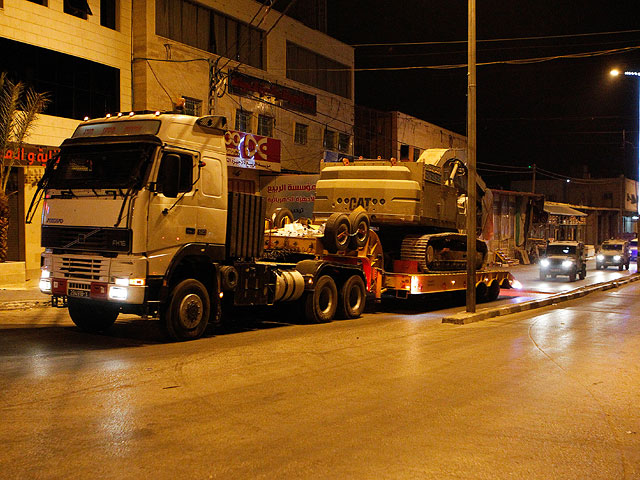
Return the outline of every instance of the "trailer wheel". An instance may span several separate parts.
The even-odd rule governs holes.
[[[479,302],[486,302],[487,300],[488,288],[486,284],[487,283],[481,282],[476,286],[476,300]]]
[[[174,287],[171,293],[169,301],[163,312],[163,320],[168,333],[171,338],[175,340],[185,340],[199,338],[205,331],[210,315],[210,299],[206,288],[200,281],[193,279],[185,279]]]
[[[363,210],[358,211],[356,210],[349,215],[349,221],[351,228],[351,245],[353,249],[364,247],[368,240],[370,229],[370,220],[368,214]]]
[[[293,213],[287,208],[277,208],[272,215],[271,219],[273,228],[283,228],[285,224],[293,223]]]
[[[68,298],[68,308],[70,316],[75,325],[84,331],[92,333],[105,331],[115,323],[119,312],[118,308],[111,305],[99,305],[95,302],[72,298]]]
[[[329,275],[324,275],[316,282],[314,291],[306,293],[305,304],[305,316],[308,321],[314,323],[325,323],[332,320],[337,309],[338,299],[337,287],[333,279]]]
[[[338,251],[343,251],[347,249],[349,243],[351,230],[348,216],[346,214],[335,212],[327,219],[322,240],[324,246],[329,253],[335,253]]]
[[[488,289],[487,295],[486,297],[488,302],[490,302],[494,301],[499,297],[500,291],[500,284],[495,279],[490,285]]]
[[[347,279],[347,281],[342,286],[339,297],[339,308],[340,317],[347,319],[356,318],[360,316],[364,310],[366,297],[365,283],[359,275],[353,275]]]

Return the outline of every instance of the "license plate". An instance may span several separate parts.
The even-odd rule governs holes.
[[[90,291],[88,290],[73,289],[69,289],[67,293],[68,296],[75,297],[89,297],[90,295]]]

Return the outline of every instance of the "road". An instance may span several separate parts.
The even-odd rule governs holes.
[[[638,359],[640,348],[640,286],[638,282],[556,306],[461,326],[440,323],[444,312],[411,313],[391,309],[352,320],[320,325],[299,325],[272,318],[255,326],[184,343],[165,343],[158,324],[126,317],[106,336],[84,334],[73,327],[63,310],[41,309],[0,313],[0,477],[8,479],[125,478],[189,478],[270,479],[274,478],[567,479],[640,479],[640,369]]]

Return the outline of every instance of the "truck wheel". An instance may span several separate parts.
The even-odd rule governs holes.
[[[342,287],[339,296],[340,317],[347,319],[356,318],[360,316],[364,310],[366,298],[365,284],[361,277],[357,275],[350,276]]]
[[[494,301],[499,297],[500,291],[500,286],[499,282],[494,280],[489,287],[488,290],[486,297],[487,301],[490,302]]]
[[[351,230],[348,215],[336,212],[327,219],[325,226],[324,235],[322,238],[322,242],[324,246],[329,253],[335,253],[338,251],[342,251],[347,249],[349,243]]]
[[[487,300],[488,288],[486,284],[487,283],[481,282],[476,286],[476,298],[477,302],[486,302]]]
[[[165,308],[162,315],[165,326],[171,338],[175,340],[185,340],[199,338],[204,332],[208,322],[210,314],[210,299],[206,288],[200,281],[193,279],[186,279],[175,286],[172,290],[168,304]]]
[[[119,312],[118,308],[111,305],[100,305],[95,302],[87,301],[72,298],[68,298],[68,308],[70,316],[75,325],[84,331],[93,333],[105,331],[115,323]]]
[[[272,215],[271,219],[273,228],[283,228],[285,224],[293,223],[293,213],[287,208],[277,208]]]
[[[370,226],[369,217],[365,211],[354,211],[348,216],[351,229],[351,246],[354,250],[365,246],[369,236]]]
[[[325,323],[332,320],[337,309],[338,299],[337,287],[333,279],[329,275],[324,275],[316,282],[314,291],[306,293],[305,304],[305,316],[308,321],[314,323]]]

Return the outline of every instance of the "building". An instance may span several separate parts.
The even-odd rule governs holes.
[[[358,105],[355,106],[355,125],[354,154],[366,158],[375,158],[379,157],[387,159],[393,157],[403,160],[416,161],[424,149],[431,148],[466,148],[466,137],[415,117],[397,111],[385,112]]]
[[[40,212],[36,212],[33,225],[22,222],[45,162],[85,116],[98,118],[108,113],[148,110],[176,110],[195,115],[222,114],[228,118],[228,165],[246,166],[234,178],[233,190],[259,191],[259,175],[282,171],[317,173],[320,161],[330,152],[335,155],[352,153],[354,113],[354,49],[326,35],[326,0],[299,0],[294,4],[279,2],[273,9],[268,1],[243,0],[0,0],[0,71],[8,71],[11,79],[23,81],[41,92],[48,92],[53,103],[39,119],[16,163],[20,165],[11,181],[14,189],[9,258],[30,275],[38,274],[40,251]]]
[[[48,92],[51,102],[45,115],[41,115],[22,152],[10,152],[18,168],[13,171],[7,191],[10,195],[12,209],[9,233],[9,262],[1,267],[0,277],[18,282],[27,273],[31,276],[39,275],[40,259],[40,212],[34,215],[34,223],[25,225],[24,220],[36,183],[43,173],[43,165],[52,155],[63,140],[70,135],[84,116],[101,116],[108,111],[127,110],[131,108],[131,0],[125,0],[34,0],[0,0],[0,71],[7,72],[11,80],[24,82],[40,92]]]
[[[559,202],[567,204],[571,207],[587,214],[585,219],[576,220],[584,223],[584,237],[579,240],[592,245],[598,245],[608,238],[623,237],[631,238],[635,235],[638,207],[637,189],[638,182],[621,176],[616,178],[594,179],[544,180],[536,181],[536,193],[543,193],[547,202]],[[512,189],[526,191],[531,188],[531,181],[514,181],[510,183]]]

